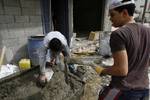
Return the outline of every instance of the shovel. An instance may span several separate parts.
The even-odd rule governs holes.
[[[65,68],[65,73],[66,83],[68,84],[69,83],[68,76],[68,68],[67,61],[64,60]]]

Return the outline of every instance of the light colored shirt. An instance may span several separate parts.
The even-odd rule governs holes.
[[[51,31],[53,32],[49,32],[45,37],[43,41],[43,44],[39,50],[39,59],[40,69],[41,73],[45,73],[45,69],[46,59],[48,57],[46,57],[48,49],[48,45],[50,41],[54,38],[56,38],[60,40],[63,46],[63,52],[62,52],[64,56],[69,57],[70,56],[70,52],[67,42],[66,37],[65,39],[64,34],[63,36],[60,32],[56,31]],[[55,53],[59,55],[61,53]],[[51,50],[48,51],[53,52]],[[52,57],[49,55],[48,55],[48,56]]]
[[[64,38],[64,34],[63,36],[60,32],[56,31],[51,31],[53,32],[49,32],[44,39],[44,46],[47,47],[48,47],[49,42],[54,38],[56,38],[60,40],[63,45],[67,45],[67,41],[65,37]]]

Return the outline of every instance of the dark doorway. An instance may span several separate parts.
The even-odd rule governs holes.
[[[74,17],[73,23],[74,21],[74,31],[78,33],[86,33],[92,31],[98,31],[102,30],[103,26],[104,19],[103,15],[104,17],[104,10],[105,12],[104,6],[105,8],[104,4],[105,6],[105,0],[74,0],[74,8],[73,13],[74,11],[73,16],[74,16],[73,19]]]
[[[70,5],[74,2],[69,2],[73,0],[51,0],[51,4],[52,8],[51,7],[52,15],[54,30],[56,31],[60,31],[67,39],[69,45],[70,41],[70,38],[73,32],[73,27],[69,27],[71,26],[69,25],[73,23],[74,22],[69,19],[74,16],[73,15],[73,13],[71,17],[70,14],[73,10],[69,10],[71,9],[71,6]]]
[[[60,31],[66,38],[69,45],[70,43],[70,39],[73,33],[73,25],[72,27],[73,23],[73,0],[41,0],[41,5],[42,17],[43,33],[46,34],[51,31],[55,30],[56,31]]]

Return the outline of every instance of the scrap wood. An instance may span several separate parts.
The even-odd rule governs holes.
[[[82,83],[85,84],[85,82],[83,80],[71,73],[68,73],[69,76],[73,78]]]
[[[0,58],[0,68],[1,70],[1,66],[3,63],[4,56],[6,49],[5,45],[2,49],[2,50]]]
[[[64,60],[65,68],[65,74],[66,82],[68,85],[68,67],[67,62],[68,61]]]
[[[84,51],[86,52],[82,51],[84,52],[73,52],[74,54],[81,55],[94,55],[95,53],[95,51],[86,51],[88,52]]]

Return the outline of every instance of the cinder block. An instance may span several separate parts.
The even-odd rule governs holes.
[[[0,15],[0,22],[1,24],[10,23],[14,23],[14,16],[2,15]]]
[[[99,32],[91,32],[89,36],[89,40],[93,40],[91,41],[96,40],[99,38]]]
[[[41,15],[41,11],[40,8],[36,9],[32,8],[22,8],[22,15],[26,15],[30,16],[31,15],[32,16]]]
[[[20,37],[25,38],[21,35],[24,34],[24,24],[22,23],[15,23],[11,24],[8,24],[8,25],[9,38],[22,38]]]
[[[10,39],[2,40],[2,43],[7,47],[15,47],[16,46],[17,47],[19,43],[18,38],[12,38],[14,39]]]
[[[42,34],[43,33],[42,26],[43,25],[36,25],[39,23],[34,23],[33,25],[33,22],[31,27],[29,27],[30,25],[29,24],[24,28],[25,30],[26,35],[28,36],[38,34]],[[29,25],[29,26],[28,27],[28,25]]]
[[[33,23],[37,23],[40,22],[38,23],[42,22],[41,17],[42,16],[30,16],[29,19],[30,17],[30,22]]]
[[[20,0],[21,4],[21,7],[32,8],[40,8],[40,0]]]
[[[0,30],[2,30],[6,29],[7,31],[8,27],[7,29],[7,24],[0,24]],[[1,19],[1,18],[0,17],[0,19]]]
[[[8,39],[9,35],[8,34],[8,24],[0,24],[0,32],[2,39]]]
[[[3,0],[4,2],[4,6],[11,6],[15,7],[15,6],[19,7],[19,0]]]
[[[2,0],[0,0],[0,3],[2,3]]]
[[[21,15],[21,8],[19,7],[4,7],[4,11],[6,15]]]
[[[145,20],[148,22],[146,23],[150,23],[150,17],[149,17]],[[149,25],[150,25],[150,24],[149,24]]]
[[[16,23],[20,23],[29,22],[29,16],[15,16],[15,21]]]
[[[8,32],[6,32],[6,30],[0,31],[0,32],[2,39],[9,39],[9,35]],[[5,32],[4,32],[5,31]]]
[[[0,15],[3,15],[4,13],[4,11],[0,9]]]
[[[0,0],[0,15],[3,15],[4,14],[4,10],[2,6],[2,2]]]
[[[0,0],[0,10],[3,10],[2,2]]]
[[[27,36],[38,34],[39,34],[43,33],[42,26],[42,24],[40,23],[25,23],[24,26],[25,32]]]
[[[20,41],[19,44],[21,45],[25,45],[28,41],[28,37],[26,35],[23,39],[23,37],[18,40]]]

